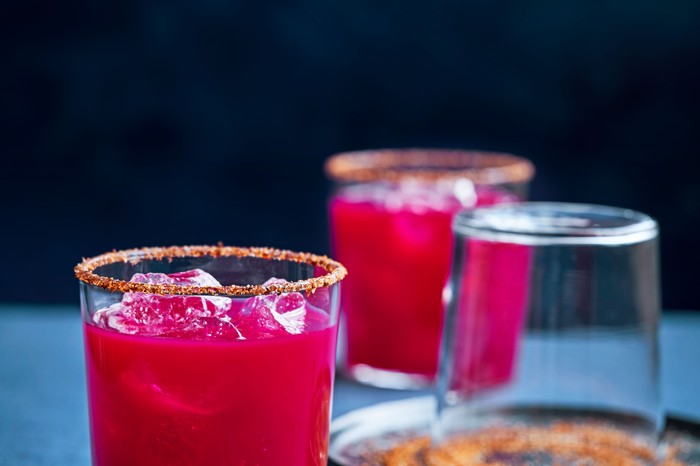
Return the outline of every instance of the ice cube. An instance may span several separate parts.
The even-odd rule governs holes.
[[[98,310],[93,316],[93,321],[99,326],[116,330],[122,333],[137,334],[140,327],[130,319],[129,319],[124,316],[122,305],[121,303],[116,303],[108,307]]]
[[[188,333],[210,327],[212,319],[221,321],[221,325],[217,324],[220,330],[211,329],[213,334],[220,333],[232,325],[227,313],[231,307],[231,299],[226,297],[204,296],[159,295],[137,292],[130,292],[124,294],[121,302],[97,311],[93,317],[94,322],[101,326],[117,330],[123,333],[146,335],[160,335],[180,333]],[[132,277],[131,282],[142,283],[210,286],[221,286],[213,276],[199,269],[170,274],[156,273],[136,274]]]
[[[234,322],[235,326],[242,332],[243,336],[272,336],[288,334],[300,334],[304,328],[304,321],[306,314],[306,302],[302,294],[297,292],[255,296],[247,300]],[[263,284],[266,285],[287,283],[287,281],[273,277]]]
[[[193,269],[185,271],[170,274],[158,273],[150,273],[144,274],[138,273],[133,275],[130,281],[138,283],[165,284],[190,285],[195,286],[221,286],[221,284],[210,274],[200,269]]]
[[[452,189],[454,196],[460,203],[462,207],[468,208],[475,207],[477,200],[477,193],[473,182],[466,178],[460,178],[454,182]]]

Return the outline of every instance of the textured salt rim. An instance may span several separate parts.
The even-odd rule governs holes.
[[[306,291],[312,292],[319,288],[328,287],[342,280],[348,272],[343,265],[325,256],[261,247],[239,247],[218,245],[216,246],[181,246],[142,248],[114,251],[86,259],[74,267],[75,276],[85,283],[114,292],[138,292],[163,295],[211,295],[244,296]],[[214,258],[227,256],[244,257],[255,257],[268,260],[289,261],[319,266],[327,271],[327,275],[280,284],[258,285],[194,286],[186,285],[135,283],[99,275],[94,272],[96,268],[119,262],[135,264],[144,260],[162,260],[166,259],[209,256]]]
[[[415,179],[427,181],[446,180],[466,178],[477,184],[492,185],[529,182],[533,178],[535,171],[534,166],[528,159],[505,153],[444,149],[414,148],[412,149],[386,149],[338,153],[329,157],[324,164],[324,171],[330,179],[341,182],[362,182],[385,181],[394,182],[409,179]]]

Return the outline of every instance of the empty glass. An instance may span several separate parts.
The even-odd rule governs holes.
[[[540,464],[590,464],[574,462],[587,459],[595,464],[646,464],[653,460],[656,440],[664,422],[660,405],[657,336],[660,304],[656,221],[641,213],[613,207],[559,203],[524,203],[473,209],[459,213],[453,221],[454,241],[452,269],[444,294],[446,314],[441,347],[438,394],[438,412],[432,433],[439,453],[458,456],[465,465],[473,459],[468,452],[480,452],[483,458],[518,463],[527,460]]]

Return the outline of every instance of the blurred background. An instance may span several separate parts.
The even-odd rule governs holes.
[[[641,210],[657,218],[661,227],[663,308],[700,310],[696,264],[700,264],[700,249],[694,242],[700,229],[700,2],[693,0],[376,1],[196,1],[148,0],[112,2],[6,0],[0,7],[2,65],[0,73],[1,220],[5,246],[0,281],[0,302],[78,303],[78,287],[71,268],[83,258],[117,248],[178,244],[266,245],[328,254],[326,199],[330,185],[322,173],[322,161],[333,152],[369,148],[426,146],[508,151],[530,158],[539,169],[531,187],[531,199],[599,203]]]

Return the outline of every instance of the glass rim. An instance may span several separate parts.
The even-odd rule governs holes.
[[[580,244],[609,245],[622,245],[638,243],[658,237],[658,224],[653,218],[646,214],[630,209],[593,204],[586,204],[559,202],[522,202],[483,207],[462,211],[454,216],[452,224],[453,233],[485,240],[531,245]],[[593,218],[612,220],[616,221],[608,225],[603,225],[596,222]]]
[[[332,155],[324,161],[324,171],[327,177],[338,182],[362,182],[385,181],[396,182],[409,179],[416,179],[425,181],[450,180],[466,178],[476,184],[492,185],[529,182],[535,174],[534,166],[528,159],[507,153],[456,149],[424,148],[405,148],[403,149],[381,149],[343,152]]]
[[[202,245],[136,248],[110,252],[89,258],[85,258],[73,268],[77,279],[84,283],[114,292],[137,292],[162,295],[202,295],[247,296],[285,293],[306,291],[312,293],[317,289],[331,286],[339,282],[347,275],[347,271],[342,264],[326,256],[265,247],[247,247],[225,246],[221,244],[214,246]],[[224,257],[253,257],[267,260],[288,261],[322,267],[327,273],[322,276],[276,284],[203,286],[164,284],[136,283],[100,275],[95,272],[98,267],[121,262],[133,265],[145,260],[169,260],[175,258],[198,258],[208,256],[213,258]]]

